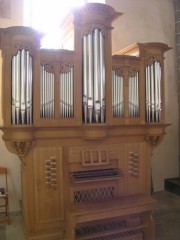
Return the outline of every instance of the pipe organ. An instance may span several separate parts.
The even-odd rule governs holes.
[[[96,3],[90,3],[73,12],[71,17],[64,22],[65,30],[69,30],[66,40],[70,41],[69,37],[72,36],[74,43],[74,50],[62,50],[40,49],[41,34],[30,28],[19,26],[0,29],[0,43],[3,61],[2,70],[2,101],[3,123],[1,127],[3,138],[9,151],[17,154],[22,161],[22,210],[27,239],[32,240],[40,239],[45,240],[84,240],[125,239],[151,240],[155,239],[152,214],[154,202],[150,195],[151,191],[151,156],[153,149],[162,139],[167,125],[164,118],[165,107],[164,102],[164,53],[170,49],[166,44],[157,42],[145,43],[136,43],[112,55],[111,50],[111,41],[112,21],[116,20],[121,14],[108,5]],[[73,23],[73,36],[68,25]]]

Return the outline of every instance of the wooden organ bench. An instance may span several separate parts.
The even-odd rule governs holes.
[[[132,196],[122,197],[115,199],[112,201],[104,201],[99,203],[95,202],[87,204],[73,204],[68,208],[67,213],[66,238],[69,240],[87,239],[91,240],[96,239],[100,240],[107,239],[136,239],[140,240],[144,239],[153,240],[155,239],[154,232],[154,224],[152,218],[152,210],[154,201],[148,196],[141,194],[137,194]]]
[[[0,29],[0,46],[2,54],[2,112],[3,116],[1,128],[3,132],[3,138],[9,151],[18,155],[21,160],[22,204],[23,217],[27,240],[83,240],[103,240],[107,239],[138,240],[154,240],[154,228],[152,214],[154,202],[151,197],[151,157],[153,149],[162,139],[167,125],[164,118],[165,109],[164,100],[164,53],[170,49],[166,44],[154,42],[150,43],[136,43],[112,55],[111,48],[111,41],[112,21],[116,20],[121,14],[108,5],[97,3],[90,3],[73,12],[62,24],[64,31],[64,49],[70,43],[74,43],[73,50],[64,50],[40,49],[41,34],[30,28],[21,26]]]

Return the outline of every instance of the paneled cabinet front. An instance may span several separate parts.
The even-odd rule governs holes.
[[[33,158],[34,180],[34,192],[35,214],[36,230],[40,230],[45,228],[52,229],[57,228],[59,229],[64,227],[62,223],[64,219],[63,197],[62,164],[62,151],[61,147],[50,147],[46,148],[40,147],[42,148],[33,148]]]
[[[150,182],[151,178],[151,163],[148,152],[149,151],[149,147],[146,142],[140,141],[141,142],[136,142],[128,143],[125,145],[126,157],[126,170],[125,170],[127,178],[126,177],[127,185],[127,189],[126,187],[127,195],[131,195],[139,193],[150,194],[151,184]]]

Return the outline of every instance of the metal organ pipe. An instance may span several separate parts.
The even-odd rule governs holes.
[[[84,68],[83,73],[83,106],[84,118],[86,124],[87,121],[87,81],[88,77],[87,64],[87,53],[86,55],[87,47],[87,38],[85,35],[83,38],[83,55],[84,53],[83,60],[83,64]]]
[[[86,36],[83,36],[83,118],[85,123],[89,122],[90,123],[94,122],[97,123],[101,122],[101,123],[105,122],[105,84],[104,51],[104,38],[100,29],[95,29]]]
[[[27,76],[26,93],[26,103],[27,115],[26,113],[27,118],[27,122],[30,124],[32,124],[32,59],[29,55],[29,52],[27,52],[26,57],[26,62]]]
[[[94,108],[95,122],[98,122],[100,114],[100,87],[99,85],[101,80],[100,77],[100,71],[98,71],[99,66],[98,65],[100,64],[99,47],[99,38],[98,29],[94,29],[94,33],[93,37],[94,37],[94,55],[94,88]]]
[[[161,113],[160,115],[161,111],[160,113],[161,109],[161,67],[159,62],[155,62],[156,66],[156,82],[155,80],[156,84],[156,94],[155,92],[156,100],[155,110],[156,112],[156,121],[158,121],[158,123],[161,119]]]
[[[145,70],[145,75],[146,79],[145,83],[146,83],[146,121],[149,122],[159,122],[161,119],[161,69],[160,62],[156,61],[152,64],[147,66]]]
[[[105,67],[104,58],[105,60],[104,51],[104,41],[102,33],[100,31],[100,55],[99,53],[100,59],[100,91],[101,89],[100,94],[100,100],[101,102],[100,101],[101,110],[100,108],[101,112],[101,122],[105,122]]]
[[[17,55],[13,56],[12,59],[12,124],[32,124],[32,58],[29,54],[29,52],[23,49],[18,51]]]
[[[87,45],[86,54],[88,65],[84,70],[88,71],[88,75],[87,84],[88,82],[87,90],[88,88],[87,94],[88,94],[87,98],[88,112],[89,122],[92,123],[92,119],[93,105],[93,81],[92,77],[93,71],[93,63],[92,42],[93,44],[92,38],[92,34],[88,34],[87,39]],[[84,121],[87,122],[87,120]]]

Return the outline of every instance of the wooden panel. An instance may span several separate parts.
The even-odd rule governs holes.
[[[150,169],[147,169],[148,162],[147,155],[147,150],[146,143],[144,142],[140,142],[138,143],[134,143],[126,144],[126,160],[127,158],[126,165],[127,185],[127,194],[146,193],[150,190],[146,188],[147,184],[147,181],[150,181],[149,177],[149,173]]]
[[[35,217],[37,223],[52,223],[56,221],[62,220],[64,218],[63,207],[63,197],[62,174],[62,150],[59,146],[59,148],[48,147],[50,148],[35,148],[33,151],[33,157],[34,179],[34,187],[35,213],[36,213]],[[52,185],[48,184],[47,179],[47,168],[46,170],[47,165],[46,161],[55,159],[55,165],[53,170],[54,176]]]

